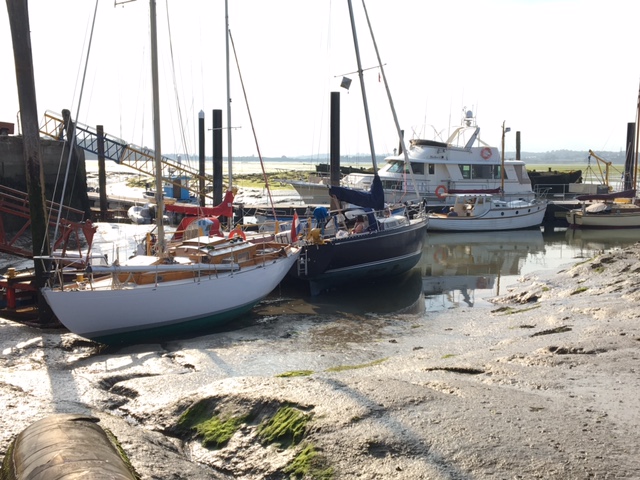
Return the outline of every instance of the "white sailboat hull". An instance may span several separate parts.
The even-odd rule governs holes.
[[[545,214],[545,208],[538,211],[522,215],[513,215],[509,217],[498,217],[487,215],[482,217],[470,218],[461,217],[453,218],[443,218],[430,215],[428,230],[435,231],[495,231],[523,229],[539,226],[542,222]]]
[[[567,214],[567,221],[569,225],[575,228],[601,228],[605,229],[628,228],[640,228],[640,212],[616,213],[595,213],[591,214],[580,211],[572,211]]]
[[[199,277],[144,285],[117,284],[112,281],[111,277],[74,288],[44,288],[42,291],[53,312],[63,325],[72,332],[86,338],[108,343],[125,343],[150,339],[172,333],[182,335],[221,325],[249,310],[275,288],[285,276],[299,256],[297,249],[294,254],[251,267],[244,267],[237,271],[217,273],[203,272]]]
[[[459,216],[451,216],[444,214],[429,214],[428,231],[500,231],[532,228],[540,225],[543,221],[547,206],[545,202],[534,201],[530,202],[496,202],[488,200],[489,196],[484,196],[487,201],[480,207],[476,206],[473,210],[460,209]],[[461,203],[466,197],[461,195],[456,204],[465,207]]]

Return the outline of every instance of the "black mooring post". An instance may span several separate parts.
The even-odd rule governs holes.
[[[636,188],[634,183],[635,177],[635,170],[634,166],[635,162],[635,135],[636,127],[635,122],[630,122],[627,126],[626,151],[624,177],[624,190],[628,190]]]
[[[200,110],[199,115],[199,186],[199,198],[200,206],[204,207],[205,205],[205,134],[205,116],[204,111]]]
[[[341,174],[340,173],[340,92],[331,92],[330,109],[330,184],[333,186],[339,186]]]
[[[105,147],[104,149],[104,130],[103,125],[96,125],[97,137],[98,150],[99,186],[99,195],[100,217],[100,221],[107,221],[108,217],[108,206],[106,182]]]
[[[213,182],[214,205],[218,205],[222,202],[223,194],[223,176],[222,133],[222,110],[213,110],[213,122],[212,126],[213,130]]]

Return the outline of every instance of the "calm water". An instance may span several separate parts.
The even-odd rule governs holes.
[[[602,252],[632,244],[640,240],[640,230],[601,231],[558,229],[552,231],[530,230],[507,232],[455,233],[432,233],[428,236],[421,261],[413,271],[401,278],[355,288],[341,289],[316,297],[309,297],[305,290],[290,286],[282,287],[269,298],[273,303],[283,298],[289,298],[284,302],[278,303],[279,307],[291,311],[312,311],[318,314],[340,312],[347,314],[387,314],[432,312],[461,307],[467,308],[487,303],[487,299],[504,293],[524,275],[538,271],[559,270],[562,266],[590,258]],[[262,314],[277,314],[277,309],[271,310],[263,305]]]
[[[563,266],[589,258],[605,251],[635,243],[640,239],[640,230],[601,231],[587,230],[557,229],[553,231],[527,230],[510,232],[462,234],[430,234],[423,255],[420,267],[422,273],[426,310],[432,311],[459,306],[469,307],[488,298],[506,293],[508,287],[515,283],[524,275],[538,271],[558,270]]]

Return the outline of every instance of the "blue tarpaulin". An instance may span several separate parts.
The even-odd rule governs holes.
[[[330,187],[329,194],[336,197],[338,200],[347,202],[357,206],[372,208],[375,210],[384,210],[384,192],[380,178],[377,173],[374,176],[369,192],[359,191],[344,187]]]

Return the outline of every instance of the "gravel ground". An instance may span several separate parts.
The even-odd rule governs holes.
[[[637,244],[555,272],[531,274],[487,307],[459,308],[435,314],[404,311],[382,317],[350,312],[300,312],[283,305],[262,306],[261,320],[248,327],[187,340],[106,350],[60,330],[44,331],[0,319],[0,397],[4,406],[0,419],[0,455],[4,455],[12,439],[33,421],[53,413],[93,414],[117,436],[142,479],[289,479],[288,467],[302,450],[311,446],[317,454],[309,478],[372,479],[535,479],[640,478],[637,447],[640,443],[640,336],[637,305],[640,298],[640,248]],[[222,418],[247,415],[229,441],[220,448],[203,448],[200,439],[178,427],[178,418],[198,402]],[[308,418],[303,440],[290,446],[267,443],[260,435],[260,424],[287,405]]]

